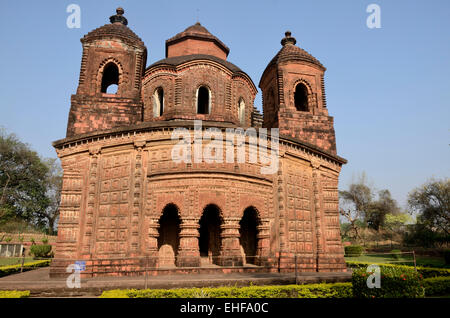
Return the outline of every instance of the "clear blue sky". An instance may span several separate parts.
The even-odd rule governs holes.
[[[367,1],[259,1],[255,0],[225,1],[202,0],[126,1],[99,0],[45,1],[2,0],[1,4],[2,16],[0,23],[2,46],[0,50],[1,73],[0,125],[15,133],[44,157],[57,157],[50,142],[65,137],[71,94],[76,92],[81,58],[80,38],[91,30],[105,24],[118,6],[124,7],[129,26],[144,40],[149,52],[147,66],[164,57],[164,41],[195,23],[198,16],[201,23],[230,47],[229,60],[248,73],[257,86],[264,68],[281,47],[280,42],[286,30],[290,30],[300,46],[318,58],[328,69],[325,76],[328,110],[335,119],[338,153],[350,161],[342,170],[340,188],[347,187],[353,176],[365,171],[375,187],[390,189],[396,199],[403,205],[408,192],[431,177],[450,177],[450,1],[377,0]],[[371,2],[381,6],[381,29],[368,29],[366,8]],[[73,2],[81,7],[81,29],[68,29],[66,7]],[[261,94],[254,101],[261,110]]]

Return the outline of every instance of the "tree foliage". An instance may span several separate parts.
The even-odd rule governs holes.
[[[413,190],[408,197],[408,204],[411,210],[411,212],[417,214],[418,223],[422,223],[426,227],[434,231],[441,232],[447,235],[450,235],[450,178],[439,180],[432,179],[420,187]]]
[[[392,197],[390,191],[385,189],[378,192],[378,199],[369,203],[365,215],[365,220],[369,228],[379,231],[383,227],[385,226],[385,220],[388,215],[395,215],[400,213],[400,209],[396,201]]]
[[[406,235],[405,240],[410,244],[416,244],[424,246],[429,246],[440,245],[450,242],[450,178],[439,180],[432,179],[409,193],[408,198],[408,203],[411,215],[416,215],[416,224],[412,226],[411,231]]]
[[[48,203],[46,195],[45,179],[48,172],[47,166],[42,162],[37,153],[31,150],[28,145],[24,144],[13,134],[7,135],[2,131],[0,135],[0,186],[2,190],[0,206],[3,212],[3,217],[11,217],[13,216],[29,220],[32,220],[34,212],[41,209],[45,209]]]
[[[385,228],[386,220],[388,216],[401,214],[401,210],[396,201],[392,197],[390,191],[386,189],[376,192],[374,187],[369,185],[365,174],[364,173],[355,181],[349,185],[348,190],[339,191],[340,205],[340,215],[347,221],[346,225],[341,227],[344,237],[349,237],[351,240],[364,241],[361,233],[364,228],[375,230],[378,234],[380,230]]]
[[[52,231],[58,210],[59,200],[59,193],[61,185],[61,171],[55,159],[50,159],[44,160],[26,144],[20,141],[16,135],[7,133],[0,128],[0,224],[16,220],[22,220],[39,228],[50,228],[50,232]]]
[[[46,227],[50,235],[53,235],[55,232],[55,228],[57,220],[59,216],[59,208],[61,195],[62,181],[62,171],[61,167],[56,159],[51,158],[44,161],[48,169],[45,182],[46,186],[46,194],[48,201],[48,203],[45,209],[36,211],[35,215],[35,219],[39,221],[41,227]]]

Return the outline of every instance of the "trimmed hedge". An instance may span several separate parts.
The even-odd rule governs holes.
[[[446,251],[445,249],[443,255],[445,260],[445,264],[450,265],[450,249],[447,249]]]
[[[12,265],[0,267],[0,277],[6,276],[12,274],[20,272],[21,268],[21,264],[17,264],[19,265]],[[25,263],[23,267],[23,271],[26,271],[41,267],[49,266],[51,261],[49,260],[41,260],[39,261]]]
[[[365,267],[354,270],[352,276],[353,296],[357,298],[421,298],[425,296],[425,291],[422,282],[422,275],[418,273],[412,268],[380,266],[380,288],[375,287],[369,288],[367,282],[373,272],[367,272]]]
[[[450,277],[434,277],[432,278],[428,278],[423,280],[423,285],[425,289],[425,296],[431,296],[450,295]]]
[[[32,245],[30,248],[30,253],[36,258],[47,258],[52,256],[52,246],[47,244],[43,244],[45,245]]]
[[[30,296],[30,291],[0,291],[0,298],[26,298]]]
[[[356,245],[350,245],[344,247],[345,251],[345,256],[356,257],[361,256],[364,251],[364,249],[362,246]]]
[[[305,285],[269,286],[231,287],[209,288],[175,289],[163,290],[165,289],[129,290],[111,290],[103,292],[100,298],[352,298],[354,295],[352,283],[317,284]],[[395,291],[394,295],[385,293],[381,296],[377,295],[366,294],[366,297],[372,298],[376,297],[423,297],[423,290],[418,287],[416,282],[403,283],[409,279],[407,278],[398,276],[397,281],[388,278],[387,284],[392,288],[397,288],[396,284],[400,285],[400,291]],[[437,278],[429,278],[421,280],[421,285],[425,290],[425,296],[430,297],[450,294],[450,277],[439,277]],[[366,275],[359,278],[358,284],[366,286],[368,272]],[[382,272],[383,277],[381,283],[382,290],[385,286],[386,282],[385,272]],[[406,288],[407,293],[403,293],[406,284],[413,288]],[[410,296],[410,292],[416,289],[416,295]],[[358,290],[355,294],[358,296]]]
[[[352,287],[351,283],[333,283],[331,284],[290,285],[280,286],[261,286],[239,287],[200,288],[182,289],[154,289],[138,290],[134,289],[128,290],[114,290],[104,291],[100,297],[103,298],[347,298],[352,297]]]
[[[423,278],[442,277],[450,277],[450,269],[443,268],[421,267],[417,267],[417,272],[423,276]],[[347,265],[352,268],[367,268],[368,265],[375,264],[370,262],[366,262],[346,261]],[[400,268],[407,270],[414,269],[414,266],[402,265],[388,264],[380,263],[375,265],[377,265],[381,267]]]

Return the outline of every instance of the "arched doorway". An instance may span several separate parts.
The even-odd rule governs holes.
[[[164,209],[159,221],[159,238],[158,236],[159,265],[163,267],[170,267],[175,266],[175,260],[178,253],[179,242],[180,224],[180,219],[178,213],[178,208],[173,204],[168,204]]]
[[[219,258],[221,247],[221,229],[222,219],[220,215],[220,211],[218,207],[214,205],[209,205],[204,208],[203,214],[199,222],[200,227],[199,230],[200,237],[199,238],[199,243],[200,255],[202,259],[202,264],[219,264]]]
[[[246,258],[246,263],[252,264],[256,264],[256,260],[258,240],[257,236],[258,232],[257,227],[260,223],[257,212],[254,207],[249,207],[245,209],[245,210],[242,218],[240,222],[240,230],[239,228],[240,236],[240,243],[244,251]]]

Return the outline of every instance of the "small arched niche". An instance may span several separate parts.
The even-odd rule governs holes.
[[[101,92],[103,93],[112,94],[116,94],[118,90],[119,80],[119,71],[118,67],[115,63],[111,62],[104,66],[103,71],[101,85]]]
[[[154,117],[158,117],[162,116],[164,112],[165,100],[164,95],[164,91],[162,87],[160,87],[156,89],[153,95],[153,111]]]
[[[197,113],[200,114],[209,114],[211,109],[211,93],[209,89],[205,86],[202,86],[198,88],[196,96],[197,102],[196,101],[197,107]]]
[[[297,111],[301,111],[305,112],[309,111],[308,102],[308,91],[306,86],[302,83],[298,83],[296,86],[294,96],[294,101]]]
[[[243,98],[240,98],[238,104],[238,117],[240,125],[245,125],[245,102]]]

